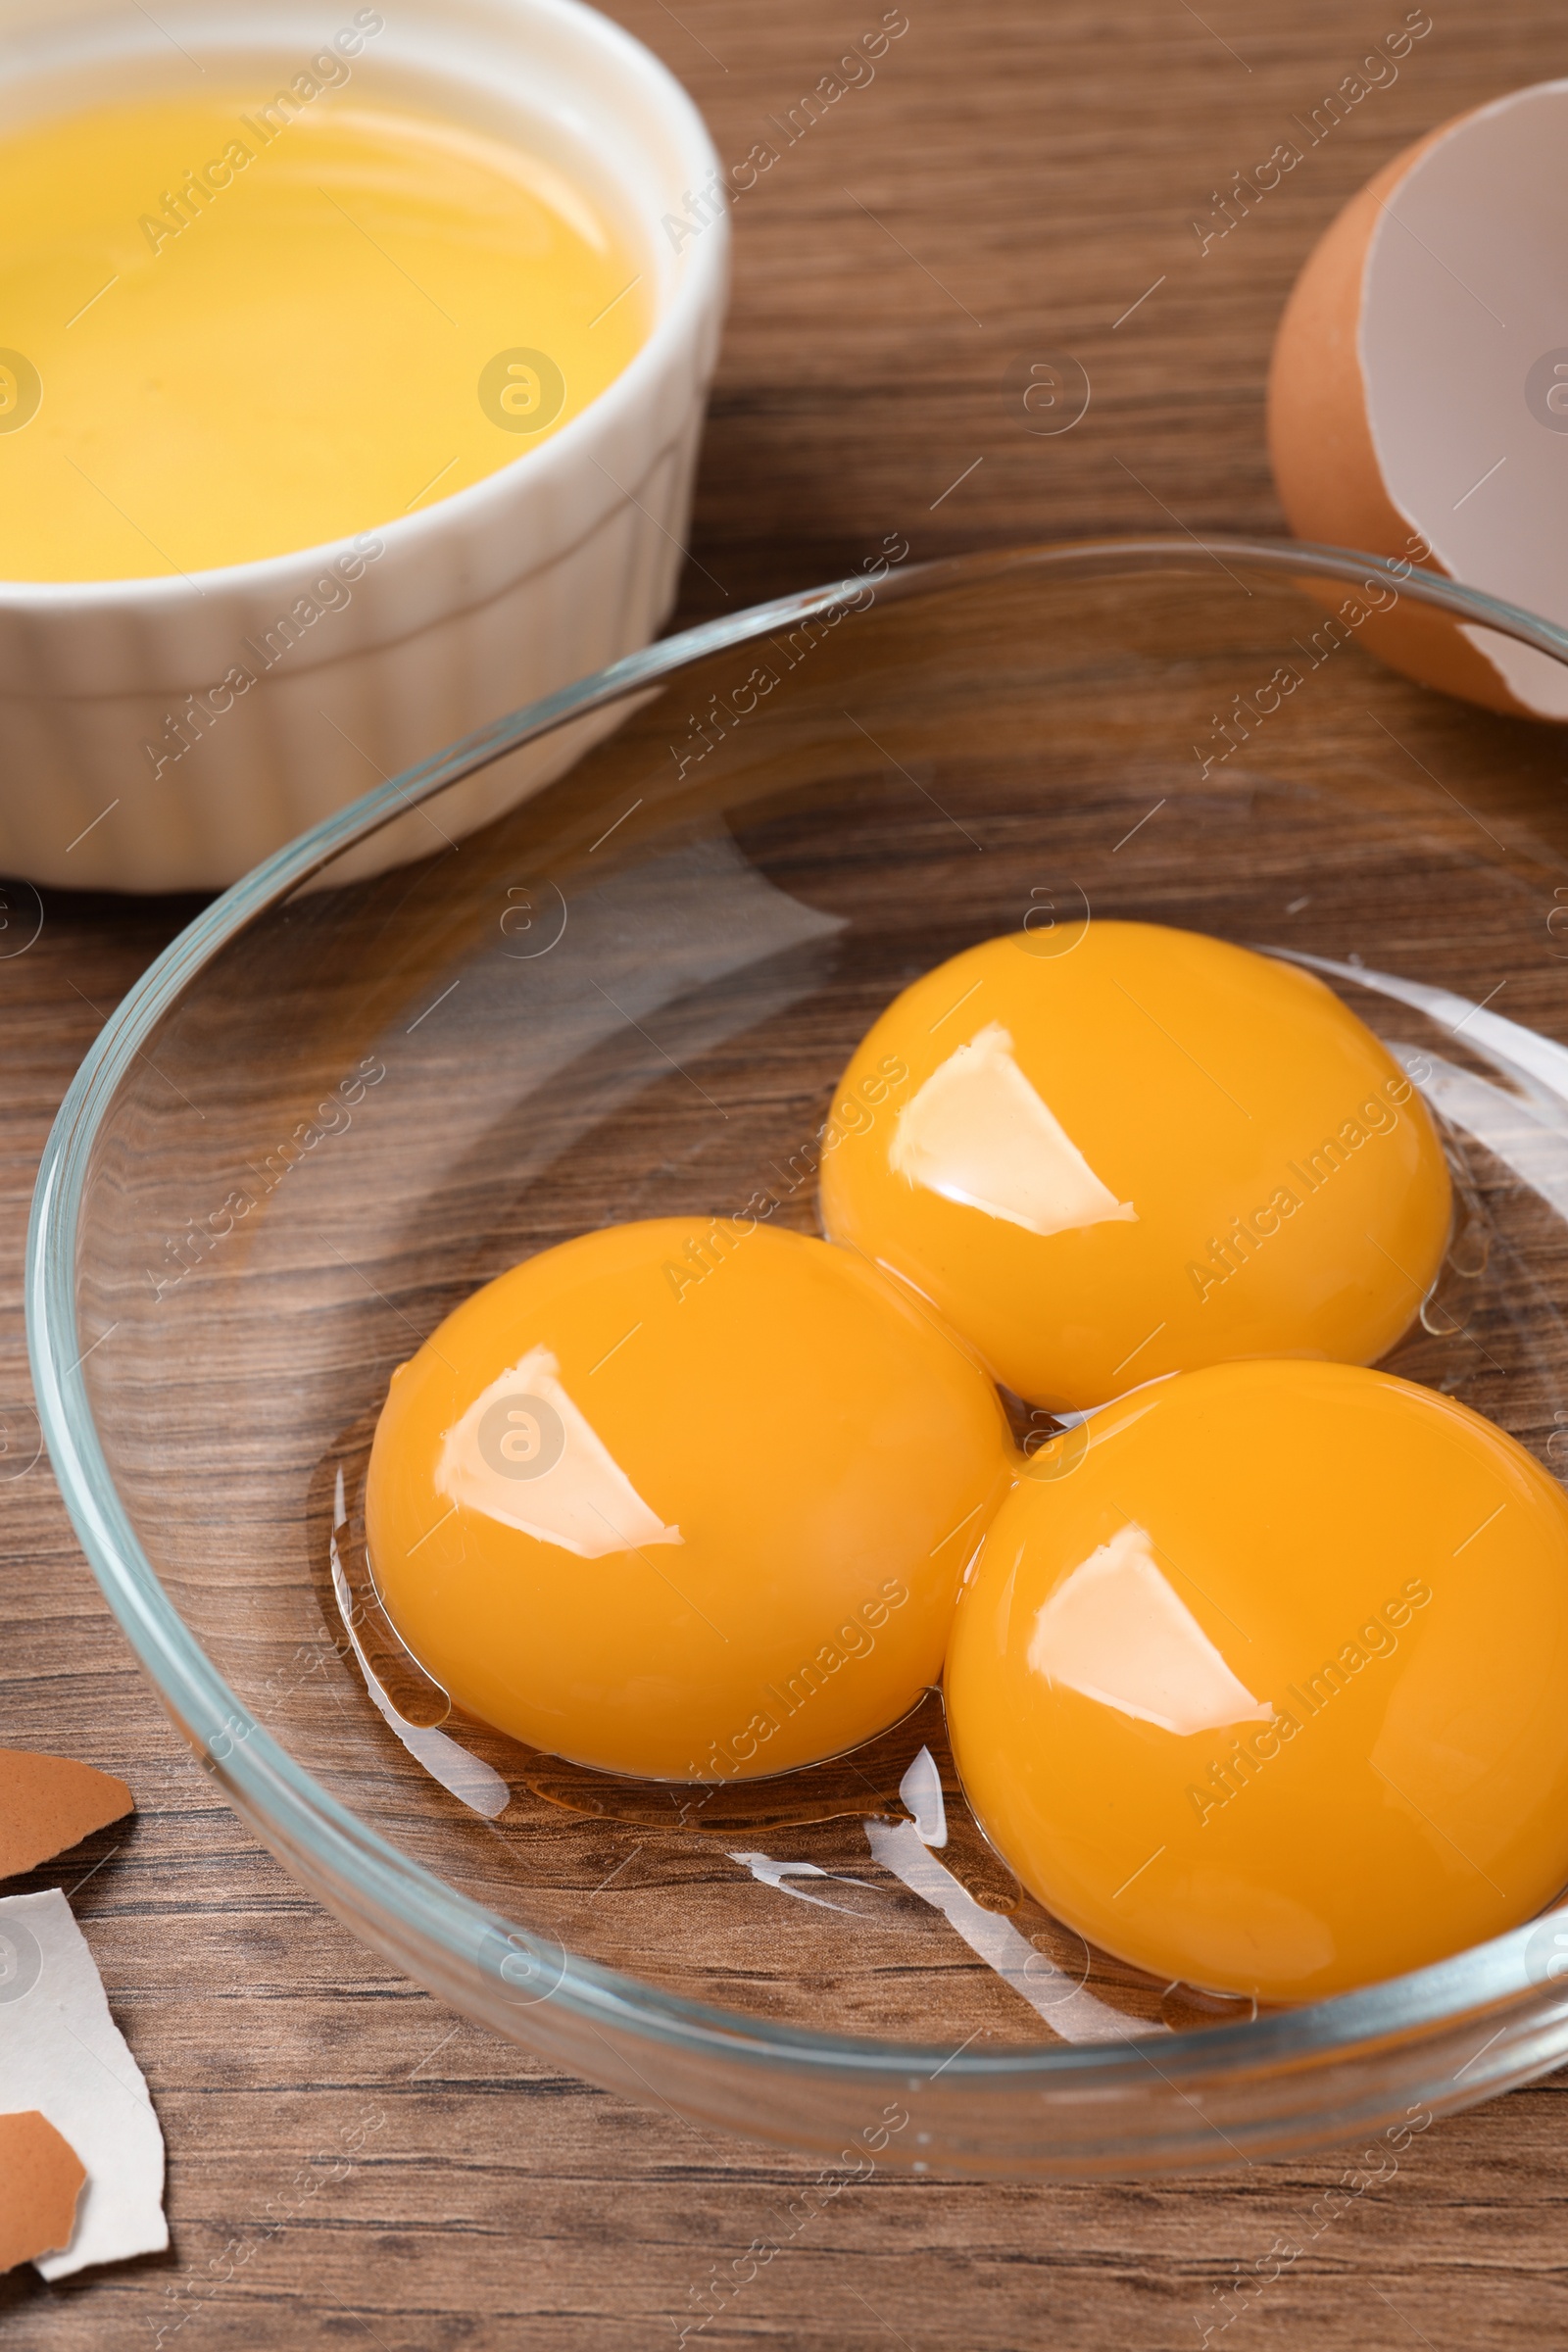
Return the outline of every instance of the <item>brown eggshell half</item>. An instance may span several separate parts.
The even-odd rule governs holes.
[[[1501,251],[1514,247],[1507,198],[1497,201],[1486,148],[1508,130],[1501,119],[1519,102],[1532,102],[1523,126],[1533,140],[1568,141],[1568,83],[1540,86],[1444,123],[1391,161],[1341,211],[1308,257],[1285,309],[1276,338],[1268,386],[1268,440],[1276,485],[1292,528],[1300,537],[1367,551],[1476,585],[1554,618],[1568,619],[1568,594],[1561,613],[1551,612],[1502,529],[1461,565],[1446,550],[1453,529],[1452,480],[1436,479],[1445,437],[1451,448],[1453,479],[1480,474],[1494,448],[1474,416],[1443,414],[1449,391],[1443,367],[1412,346],[1407,380],[1399,380],[1399,351],[1368,317],[1368,305],[1388,305],[1391,287],[1420,278],[1403,297],[1432,318],[1432,340],[1479,341],[1496,372],[1497,409],[1524,412],[1523,377],[1530,359],[1553,338],[1554,287],[1510,289],[1511,330],[1449,269],[1432,242],[1434,208],[1457,206],[1471,160],[1476,168],[1475,209]],[[1511,679],[1461,625],[1407,597],[1359,626],[1360,641],[1405,674],[1499,712],[1536,717],[1564,715],[1568,692],[1533,691],[1528,665],[1547,657],[1525,655],[1509,646]],[[1380,409],[1397,436],[1399,414],[1421,415],[1433,452],[1424,480],[1401,451],[1402,496],[1395,496],[1373,421]],[[1568,467],[1568,440],[1527,432],[1516,445],[1515,467],[1533,463],[1560,477]],[[1548,495],[1539,507],[1539,527],[1557,535]],[[1316,584],[1319,601],[1337,604],[1344,591]],[[1412,210],[1422,213],[1420,230],[1406,221]]]
[[[117,1778],[71,1759],[30,1751],[0,1747],[0,1879],[23,1873],[75,1844],[92,1832],[133,1811],[133,1798],[127,1786]]]

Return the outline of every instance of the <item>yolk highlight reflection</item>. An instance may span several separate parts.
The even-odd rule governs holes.
[[[1416,1969],[1524,1922],[1568,1882],[1568,1724],[1559,1699],[1568,1660],[1568,1497],[1520,1446],[1459,1403],[1380,1373],[1328,1363],[1275,1361],[1221,1366],[1140,1392],[1041,1450],[994,1520],[957,1613],[945,1683],[955,1757],[976,1818],[1036,1897],[1089,1939],[1161,1976],[1275,2002],[1316,1998]]]
[[[1439,1140],[1411,1082],[1370,1031],[1319,980],[1295,966],[1203,937],[1152,925],[1095,921],[1074,935],[993,939],[941,966],[905,991],[866,1036],[840,1084],[821,1179],[824,1226],[919,1291],[972,1344],[1004,1385],[1039,1405],[1087,1410],[1148,1379],[1236,1357],[1300,1353],[1365,1363],[1387,1352],[1415,1315],[1440,1263],[1450,1226],[1450,1186]]]
[[[899,1718],[939,1676],[960,1576],[1011,1476],[1004,1419],[986,1376],[906,1293],[847,1250],[743,1220],[662,1220],[595,1232],[525,1262],[466,1300],[395,1376],[374,1439],[366,1505],[371,1562],[389,1614],[408,1646],[461,1706],[524,1741],[595,1768],[652,1778],[720,1780],[782,1772],[849,1748]]]

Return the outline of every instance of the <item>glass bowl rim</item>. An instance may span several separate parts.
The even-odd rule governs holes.
[[[412,1932],[453,1970],[472,1969],[497,1936],[558,1977],[550,1996],[579,2017],[694,2055],[744,2057],[763,2066],[904,2078],[944,2072],[974,2084],[1086,2090],[1128,2083],[1150,2061],[1134,2021],[1121,2043],[1020,2045],[991,2052],[818,2032],[695,2001],[573,1954],[474,1902],[382,1838],[309,1775],[244,1707],[185,1625],[140,1545],[107,1464],[88,1399],[73,1280],[91,1152],[102,1122],[151,1030],[202,970],[249,922],[393,818],[553,728],[666,679],[693,662],[836,609],[919,598],[1024,571],[1093,579],[1144,572],[1189,573],[1203,557],[1227,569],[1225,558],[1270,574],[1390,586],[1461,621],[1496,630],[1568,665],[1568,631],[1523,609],[1416,566],[1317,543],[1187,533],[1038,542],[837,580],[686,629],[501,718],[349,803],[263,861],[195,915],[128,991],[90,1047],[56,1114],[35,1183],[26,1241],[25,1305],[29,1359],[42,1432],[65,1505],[96,1580],[155,1690],[235,1809],[275,1851],[306,1858],[353,1892],[356,1916],[407,1949]],[[1355,1992],[1180,2036],[1182,2080],[1297,2068],[1418,2034],[1540,1990],[1525,1961],[1536,1921],[1460,1954]]]

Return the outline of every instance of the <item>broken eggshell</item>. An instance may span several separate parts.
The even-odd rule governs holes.
[[[133,1811],[132,1793],[122,1780],[70,1758],[0,1746],[0,1879],[20,1875],[71,1848],[94,1831]]]
[[[1568,200],[1568,79],[1526,87],[1441,126],[1392,160],[1339,214],[1306,261],[1280,322],[1270,373],[1267,429],[1275,481],[1292,527],[1300,537],[1371,551],[1402,565],[1419,564],[1568,626],[1568,580],[1559,562],[1568,434],[1568,310],[1557,222]],[[1362,642],[1407,675],[1503,713],[1568,720],[1568,671],[1534,648],[1403,598],[1358,627]]]
[[[36,2269],[51,2282],[96,2264],[163,2251],[170,2236],[162,2208],[165,2163],[163,2135],[141,2071],[112,2016],[99,1972],[63,1891],[0,1897],[0,2110],[10,2115],[38,2110],[75,2152],[87,2173],[65,2249],[33,2254]]]
[[[0,2114],[0,2178],[5,2183],[5,2196],[0,2202],[0,2274],[42,2256],[62,2253],[69,2246],[74,2228],[78,2195],[87,2176],[83,2165],[65,2136],[36,2108],[25,2112]]]

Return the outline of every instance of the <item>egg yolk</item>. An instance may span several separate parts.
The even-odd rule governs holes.
[[[843,1751],[898,1719],[938,1678],[962,1571],[1011,1476],[1001,1403],[973,1358],[906,1293],[848,1250],[743,1219],[652,1221],[596,1231],[527,1261],[468,1298],[395,1375],[374,1438],[367,1490],[367,1534],[376,1583],[399,1636],[457,1703],[516,1739],[595,1768],[652,1778],[714,1781],[778,1773]]]
[[[1568,1881],[1568,1498],[1519,1445],[1458,1403],[1382,1373],[1321,1362],[1276,1361],[1218,1366],[1131,1396],[1043,1447],[992,1523],[956,1617],[945,1687],[956,1762],[977,1819],[1033,1894],[1090,1940],[1160,1976],[1277,2002],[1325,1996],[1418,1968],[1521,1924]]]
[[[1369,1363],[1393,1346],[1418,1310],[1447,1247],[1451,1190],[1439,1139],[1409,1078],[1325,984],[1296,966],[1195,934],[1144,924],[1095,921],[1074,935],[1023,933],[987,942],[933,970],[896,999],[850,1061],[824,1138],[820,1200],[825,1227],[923,1294],[1015,1394],[1044,1406],[1088,1410],[1152,1378],[1238,1357],[1299,1354]]]

